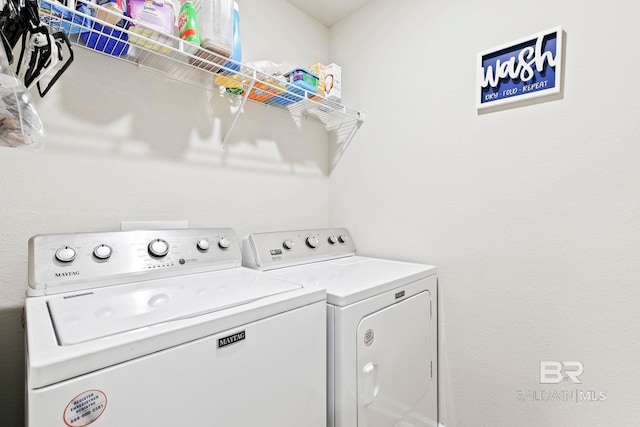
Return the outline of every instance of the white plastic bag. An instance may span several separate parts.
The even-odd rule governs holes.
[[[25,86],[16,76],[10,67],[4,47],[0,42],[0,146],[38,148],[42,143],[44,132],[40,118],[34,107],[28,91]]]

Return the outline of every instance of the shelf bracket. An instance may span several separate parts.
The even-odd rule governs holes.
[[[330,166],[330,170],[333,170],[344,153],[349,144],[353,138],[364,122],[366,117],[366,111],[362,111],[358,113],[358,117],[356,122],[351,129],[348,135],[344,141],[338,144],[338,148],[332,159]]]
[[[221,144],[222,150],[226,150],[226,144],[231,134],[242,111],[247,100],[248,96],[251,92],[256,82],[257,78],[257,74],[254,69],[252,76],[249,86],[245,89],[242,99],[235,113],[230,125],[222,139]]]

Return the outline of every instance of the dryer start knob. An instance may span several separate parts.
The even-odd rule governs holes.
[[[76,257],[76,252],[74,248],[67,246],[63,246],[58,249],[55,254],[55,258],[59,261],[65,263],[73,261]]]
[[[311,236],[306,238],[306,243],[310,248],[317,248],[320,244],[320,243],[317,237],[313,236]]]
[[[218,242],[218,246],[222,249],[228,249],[230,245],[230,243],[229,239],[225,237],[221,237]]]
[[[347,235],[343,234],[338,237],[339,242],[345,244],[349,239]]]
[[[162,239],[155,239],[149,243],[148,247],[148,251],[151,256],[156,257],[163,257],[167,255],[169,251],[169,243]]]

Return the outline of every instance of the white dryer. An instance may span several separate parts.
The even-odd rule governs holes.
[[[437,366],[437,281],[436,270],[433,266],[360,256],[356,255],[355,245],[346,229],[315,229],[251,234],[243,239],[243,265],[263,271],[266,276],[281,279],[304,286],[320,286],[327,289],[328,385],[328,427],[434,427],[438,425]]]
[[[114,232],[34,236],[29,242],[29,288],[25,305],[27,369],[27,427],[117,427],[140,426],[166,427],[187,426],[278,427],[326,427],[326,291],[320,287],[294,284],[242,267],[240,243],[232,229],[198,229]]]

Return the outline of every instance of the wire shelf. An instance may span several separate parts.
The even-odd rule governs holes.
[[[348,143],[364,120],[365,114],[285,81],[283,77],[267,75],[256,69],[223,56],[218,52],[208,50],[169,34],[147,27],[142,23],[86,0],[77,0],[74,9],[52,0],[40,0],[40,20],[53,33],[60,31],[66,33],[72,44],[161,74],[184,83],[211,91],[218,91],[230,97],[238,98],[242,106],[247,100],[286,111],[293,116],[308,119],[324,124],[327,130],[336,132],[339,144]],[[237,114],[223,139],[223,145],[228,138],[242,108],[238,108]]]

